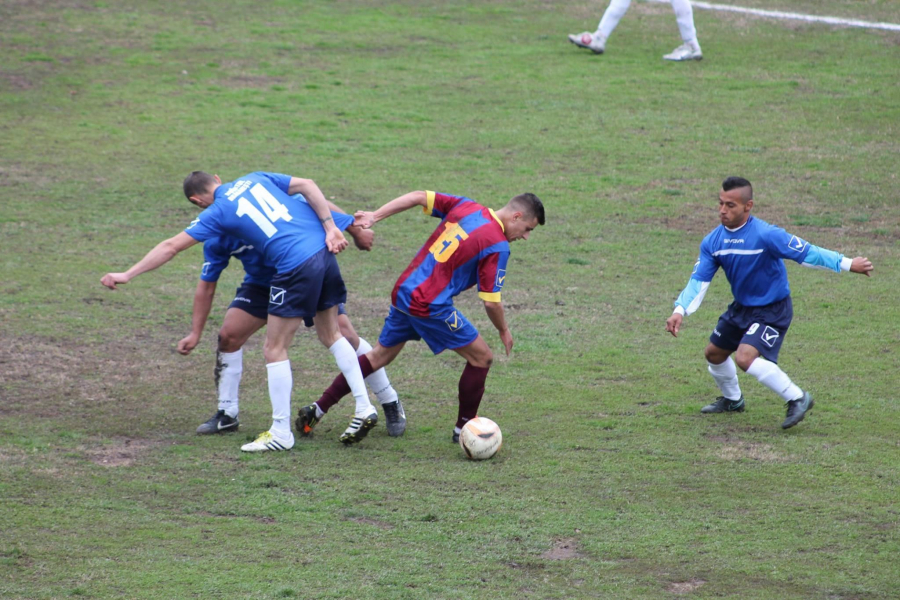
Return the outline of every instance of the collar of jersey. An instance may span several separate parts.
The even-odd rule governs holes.
[[[490,213],[493,217],[499,224],[501,228],[501,229],[505,234],[505,228],[502,222],[497,216],[493,209],[488,208],[488,209]]]
[[[737,228],[732,229],[727,227],[723,225],[724,228],[728,231],[733,233],[739,230],[747,225],[753,217],[751,216],[744,224]]]

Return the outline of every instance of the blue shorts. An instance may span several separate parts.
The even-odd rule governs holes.
[[[237,288],[234,299],[228,309],[235,308],[240,309],[254,317],[265,320],[267,319],[267,315],[269,298],[269,288],[265,286],[249,283],[243,283]]]
[[[739,344],[747,344],[755,347],[766,360],[776,363],[780,349],[793,317],[792,302],[790,296],[782,300],[768,305],[757,307],[746,307],[734,301],[721,316],[716,327],[710,337],[710,342],[717,347],[732,351],[737,350]]]
[[[312,327],[315,325],[313,317],[304,317],[304,325],[308,328]],[[346,315],[347,313],[345,307],[345,303],[339,303],[338,306],[338,315]]]
[[[379,344],[384,347],[391,347],[412,340],[424,340],[435,355],[447,349],[455,349],[470,345],[478,336],[478,330],[464,316],[460,311],[452,308],[440,314],[429,317],[417,317],[409,315],[392,306],[378,340]]]
[[[291,272],[275,274],[271,282],[268,307],[268,315],[285,318],[314,317],[316,313],[345,302],[347,293],[336,258],[327,248],[324,248]]]

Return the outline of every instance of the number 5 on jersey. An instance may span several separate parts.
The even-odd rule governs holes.
[[[277,228],[273,224],[282,219],[289,222],[293,219],[286,206],[281,203],[264,187],[258,183],[251,188],[250,192],[262,210],[262,212],[243,196],[238,198],[237,217],[249,216],[264,233],[270,238],[277,233]]]
[[[467,239],[469,236],[458,223],[445,222],[445,231],[432,245],[429,249],[429,251],[437,262],[442,263],[446,262],[458,248],[461,241]]]

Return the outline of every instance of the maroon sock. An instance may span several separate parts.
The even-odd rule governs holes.
[[[462,427],[468,421],[477,416],[477,412],[485,390],[485,382],[490,368],[476,367],[467,362],[459,381],[459,402],[458,419],[455,427]]]
[[[351,389],[342,373],[335,378],[330,386],[325,391],[321,397],[316,403],[323,412],[327,413],[330,408],[339,402],[342,397],[350,393]],[[366,355],[358,356],[359,365],[364,378],[372,374],[373,370],[370,362]]]

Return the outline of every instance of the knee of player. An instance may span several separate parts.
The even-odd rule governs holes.
[[[747,371],[752,363],[756,359],[757,355],[756,353],[748,352],[744,352],[740,350],[735,354],[735,362],[743,371]]]
[[[242,340],[232,332],[225,329],[219,331],[218,340],[218,352],[234,352],[238,350],[242,347]]]

